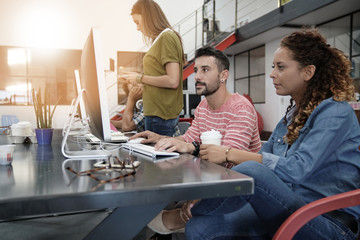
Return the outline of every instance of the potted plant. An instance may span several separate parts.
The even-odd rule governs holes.
[[[42,99],[41,91],[40,87],[37,93],[34,88],[33,90],[32,88],[32,94],[33,102],[36,118],[36,123],[37,127],[35,130],[37,140],[38,144],[42,145],[46,145],[51,144],[53,132],[52,123],[52,119],[56,108],[61,98],[61,96],[51,111],[50,103],[49,98],[50,100],[50,96],[45,87],[44,96]],[[43,99],[44,101],[41,100]]]

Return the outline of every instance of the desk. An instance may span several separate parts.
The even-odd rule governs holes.
[[[17,144],[16,147],[12,166],[0,166],[0,220],[12,220],[24,216],[41,215],[70,212],[75,212],[108,208],[115,209],[112,213],[87,235],[86,239],[103,239],[105,232],[107,239],[132,239],[162,209],[171,202],[181,200],[227,196],[253,193],[253,179],[249,177],[211,163],[203,161],[188,154],[181,155],[179,158],[155,163],[143,157],[131,155],[125,150],[118,150],[113,154],[118,154],[122,158],[131,158],[139,160],[141,163],[137,170],[135,177],[130,176],[119,181],[98,186],[98,182],[86,176],[82,176],[74,178],[74,174],[65,169],[66,165],[78,170],[90,170],[96,160],[75,160],[65,159],[60,153],[61,134],[56,130],[52,145],[44,146],[33,144]],[[6,144],[10,140],[5,136],[0,136],[0,144]]]

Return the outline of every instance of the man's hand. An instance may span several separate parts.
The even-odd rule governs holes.
[[[201,144],[200,147],[199,157],[204,160],[205,160],[218,164],[220,164],[226,161],[225,157],[226,155],[226,151],[227,147],[217,146],[219,145],[207,144]]]
[[[165,138],[167,136],[163,136],[150,131],[146,131],[138,133],[128,139],[132,139],[139,138],[139,137],[146,138],[140,143],[144,144],[153,143],[157,143],[161,138]]]
[[[182,140],[176,138],[170,137],[166,138],[163,138],[158,141],[155,146],[155,150],[161,151],[165,150],[169,152],[173,152],[175,151],[181,153],[192,153],[194,150],[194,146],[190,143],[188,143]]]
[[[116,120],[118,121],[110,120],[111,124],[113,124],[114,127],[118,129],[122,129],[122,120]]]
[[[143,90],[142,86],[139,86],[137,85],[132,87],[129,93],[129,98],[133,99],[134,103],[135,102],[142,98],[142,94]]]

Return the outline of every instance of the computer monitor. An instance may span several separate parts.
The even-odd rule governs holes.
[[[71,114],[70,115],[70,124],[63,129],[65,133],[62,141],[61,150],[63,155],[68,158],[106,158],[111,155],[108,151],[98,150],[86,150],[76,151],[68,149],[66,143],[70,130],[71,126],[74,121],[75,111],[79,111],[78,106],[80,105],[81,118],[86,118],[89,127],[92,134],[104,141],[111,141],[111,136],[110,121],[107,100],[105,82],[105,74],[103,66],[103,62],[101,45],[100,32],[99,28],[92,28],[83,49],[81,57],[81,61],[80,76],[75,75],[77,88],[81,88],[81,90],[77,91],[78,95]],[[81,109],[81,105],[85,105],[85,110]],[[82,100],[84,104],[80,104]]]
[[[106,142],[111,140],[110,120],[107,99],[105,80],[105,74],[103,64],[103,55],[102,51],[100,29],[98,28],[92,28],[82,51],[81,60],[80,76],[81,88],[84,89],[83,98],[86,113],[88,117],[88,124],[93,135]]]
[[[75,88],[75,92],[76,98],[74,98],[71,104],[69,114],[63,127],[63,135],[64,137],[69,127],[69,133],[70,135],[74,135],[78,134],[82,130],[86,130],[88,125],[87,120],[87,115],[85,109],[84,103],[81,95],[82,95],[83,91],[81,87],[79,71],[78,69],[74,70],[75,80],[74,84]],[[78,118],[81,124],[76,126],[74,120],[76,118]]]
[[[84,103],[82,96],[79,100],[78,106],[76,110],[79,117],[83,125],[87,125],[87,116]],[[82,90],[80,78],[80,74],[78,69],[76,69],[75,71],[74,69],[75,81],[76,95],[77,97],[82,94]]]

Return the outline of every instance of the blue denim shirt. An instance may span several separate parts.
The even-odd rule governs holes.
[[[263,164],[271,169],[298,194],[307,202],[311,202],[320,198],[360,188],[360,126],[353,109],[347,102],[338,102],[330,98],[323,101],[312,113],[302,129],[298,138],[291,146],[284,142],[283,137],[286,135],[287,129],[282,120],[278,123],[268,142],[264,144],[260,152],[263,158]],[[360,218],[360,207],[358,206],[344,210]]]

